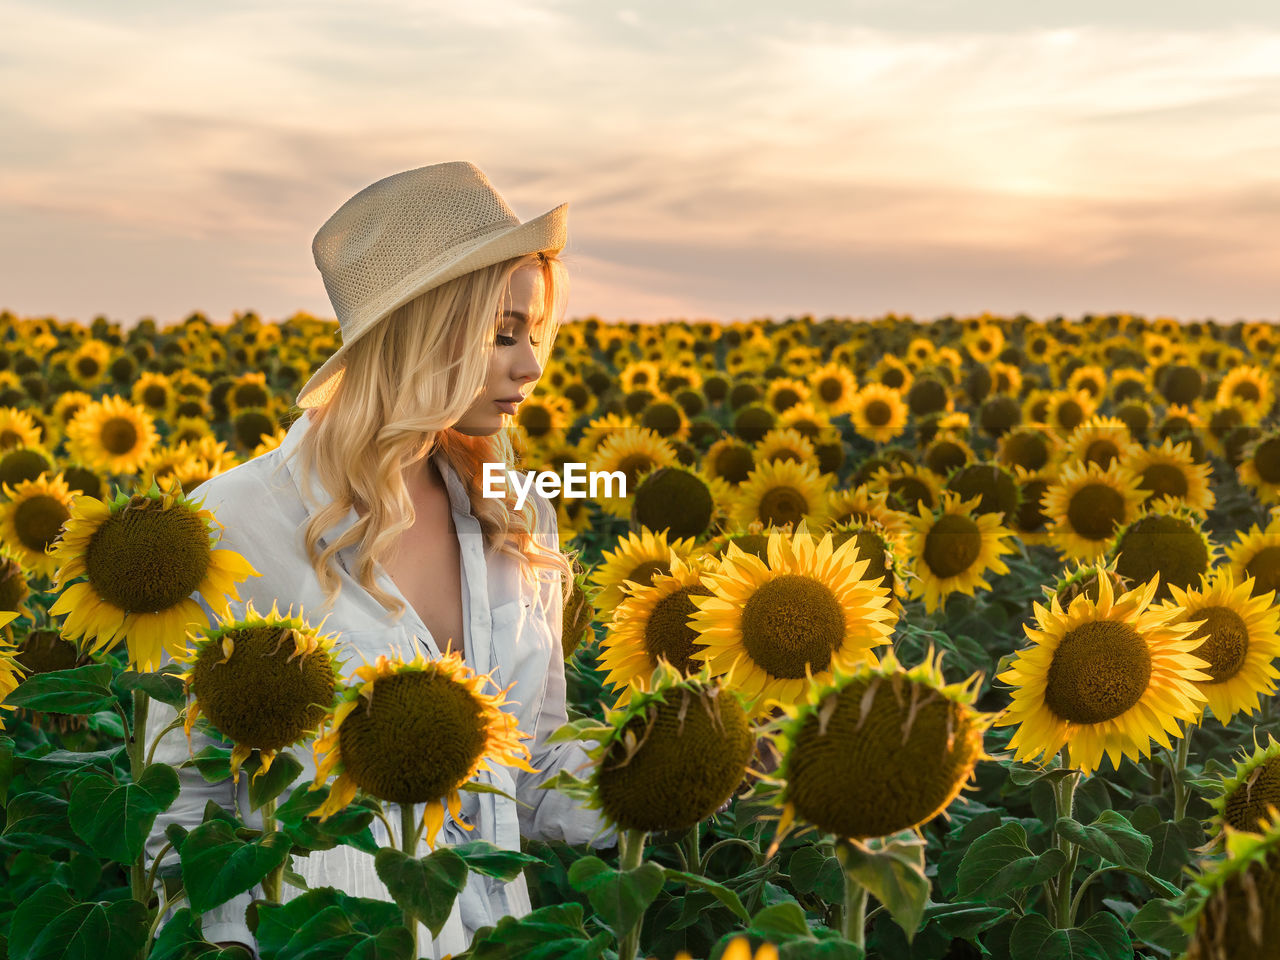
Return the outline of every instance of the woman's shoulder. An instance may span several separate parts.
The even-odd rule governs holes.
[[[252,530],[255,537],[262,537],[272,530],[293,529],[293,511],[289,507],[297,498],[292,482],[277,451],[273,450],[237,465],[203,482],[189,494],[189,498],[199,503],[202,509],[210,510],[224,527],[234,526]]]

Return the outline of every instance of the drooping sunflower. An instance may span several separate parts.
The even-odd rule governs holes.
[[[0,542],[29,574],[52,578],[57,570],[57,561],[48,554],[48,549],[58,538],[65,524],[71,519],[77,498],[61,474],[46,474],[35,479],[21,482],[14,487],[4,484],[2,488],[5,500],[0,501]]]
[[[1203,516],[1175,501],[1162,499],[1141,510],[1141,514],[1118,530],[1107,555],[1113,560],[1118,574],[1133,583],[1144,583],[1159,574],[1160,586],[1156,594],[1156,601],[1168,599],[1171,586],[1189,587],[1211,568],[1216,560],[1217,547],[1203,531]]]
[[[322,722],[326,732],[314,742],[316,773],[314,789],[336,776],[326,801],[314,814],[323,820],[347,806],[360,790],[383,801],[404,804],[425,803],[423,823],[427,845],[433,848],[446,808],[463,829],[473,828],[462,820],[460,789],[480,771],[492,771],[495,763],[537,773],[529,764],[530,754],[514,715],[503,709],[509,687],[492,694],[483,692],[492,677],[476,674],[464,664],[460,653],[451,651],[438,659],[426,660],[419,653],[411,662],[380,656],[374,664],[356,668],[356,681],[339,695],[339,703]]]
[[[1174,622],[1201,621],[1192,637],[1202,643],[1191,652],[1210,664],[1205,669],[1212,679],[1198,685],[1207,698],[1206,708],[1225,726],[1238,711],[1252,713],[1259,708],[1259,696],[1273,695],[1280,673],[1272,663],[1280,653],[1280,610],[1272,606],[1273,593],[1252,596],[1253,584],[1249,580],[1236,584],[1229,569],[1222,568],[1200,577],[1198,589],[1184,590],[1172,586],[1169,604],[1177,609]]]
[[[887,609],[890,592],[875,581],[864,579],[870,561],[858,556],[856,539],[834,550],[829,532],[817,542],[803,523],[793,535],[774,530],[769,535],[767,562],[730,544],[716,569],[702,578],[713,594],[691,597],[698,610],[690,618],[702,647],[691,656],[706,661],[716,677],[733,671],[734,687],[753,701],[757,712],[767,712],[769,698],[793,703],[813,679],[826,679],[834,668],[848,670],[861,661],[875,659],[874,649],[887,642],[897,616]]]
[[[826,508],[831,482],[828,476],[820,473],[812,465],[781,460],[772,462],[759,463],[734,493],[729,512],[734,523],[743,528],[756,519],[768,526],[780,526],[788,523],[795,524],[806,518],[811,525],[819,526],[826,520]]]
[[[702,461],[703,468],[710,476],[719,478],[733,485],[739,484],[746,479],[756,464],[752,446],[735,437],[725,436],[711,444],[704,455]]]
[[[1057,433],[1041,423],[1028,423],[1017,427],[1000,437],[997,446],[995,460],[1009,467],[1020,467],[1030,472],[1037,472],[1058,461],[1062,443]]]
[[[849,410],[851,422],[858,434],[878,444],[889,443],[904,432],[907,425],[909,410],[900,393],[882,384],[870,383],[863,387],[854,397]]]
[[[250,576],[260,575],[238,552],[211,547],[220,525],[213,512],[188,499],[171,479],[154,483],[147,492],[129,495],[120,490],[109,503],[85,496],[77,500],[61,537],[50,552],[57,565],[54,586],[62,592],[49,613],[67,615],[61,635],[70,641],[93,641],[89,652],[111,648],[123,637],[127,641],[130,665],[143,672],[159,668],[162,650],[176,656],[183,651],[187,627],[207,628],[206,614],[191,594],[198,591],[217,616],[224,617],[231,600],[239,600],[236,585]],[[85,580],[66,586],[68,581],[81,577]]]
[[[614,550],[603,550],[602,561],[591,574],[590,583],[600,589],[596,603],[602,615],[610,615],[633,586],[649,586],[656,574],[671,574],[671,556],[673,552],[681,559],[687,559],[695,550],[692,538],[670,541],[666,533],[642,529],[623,535],[618,541]]]
[[[189,665],[183,676],[186,690],[196,698],[186,711],[185,728],[188,738],[201,712],[217,731],[234,742],[230,770],[237,781],[240,767],[256,748],[262,761],[257,775],[268,770],[278,751],[310,739],[331,707],[342,674],[334,653],[334,638],[321,633],[323,623],[313,629],[301,616],[281,615],[274,600],[270,612],[261,615],[249,600],[242,616],[200,636],[187,632],[192,646],[177,660]]]
[[[859,664],[852,672],[836,674],[829,683],[812,685],[803,703],[782,707],[788,718],[775,737],[783,761],[776,778],[785,784],[778,798],[783,807],[775,845],[798,818],[838,837],[862,840],[917,828],[946,810],[972,777],[978,762],[986,757],[982,738],[994,718],[974,710],[978,674],[956,684],[947,684],[941,671],[941,656],[930,651],[922,663],[905,671],[889,649],[880,664]]]
[[[1226,548],[1224,562],[1236,583],[1252,578],[1254,582],[1252,594],[1256,596],[1280,589],[1280,517],[1274,517],[1263,530],[1255,524],[1233,544]]]
[[[1189,443],[1176,443],[1170,438],[1166,438],[1159,447],[1141,448],[1128,460],[1128,470],[1139,479],[1139,486],[1146,494],[1146,504],[1163,497],[1178,499],[1191,509],[1206,513],[1215,506],[1216,497],[1209,483],[1210,467],[1205,463],[1197,463],[1192,457]]]
[[[650,429],[636,426],[617,429],[589,456],[588,472],[621,473],[625,479],[625,486],[619,490],[618,485],[613,485],[612,496],[601,496],[597,502],[604,511],[615,517],[626,518],[631,512],[633,496],[638,480],[646,474],[661,467],[678,465],[677,454],[669,442]]]
[[[919,516],[910,519],[905,551],[912,559],[913,579],[911,583],[911,597],[924,597],[926,613],[931,613],[942,607],[950,593],[958,592],[973,596],[976,588],[991,589],[985,577],[986,573],[1005,574],[1009,569],[1000,556],[1015,552],[1015,548],[1006,540],[1014,535],[1002,523],[998,513],[976,514],[979,498],[964,500],[956,493],[946,492],[936,512],[919,505]]]
[[[691,556],[686,563],[673,550],[670,560],[671,574],[655,573],[651,585],[637,585],[615,610],[600,647],[599,666],[608,671],[604,682],[622,691],[617,706],[628,703],[634,689],[648,690],[650,680],[660,660],[667,662],[684,676],[696,672],[704,665],[691,657],[697,645],[697,634],[687,621],[696,608],[691,597],[712,595],[710,589],[702,583],[703,574],[716,565],[712,557],[699,555]]]
[[[993,461],[984,461],[968,464],[953,473],[947,478],[946,489],[959,494],[964,500],[976,497],[980,500],[975,512],[982,514],[993,513],[1003,520],[1016,514],[1020,501],[1019,485],[1013,471]]]
[[[732,499],[731,489],[725,481],[707,476],[699,471],[674,467],[663,467],[644,476],[635,489],[631,514],[631,528],[665,531],[672,537],[697,539],[717,527],[725,505]]]
[[[1051,519],[1048,530],[1051,542],[1068,559],[1092,560],[1105,552],[1116,530],[1135,516],[1144,498],[1144,492],[1138,488],[1138,480],[1117,462],[1104,470],[1094,463],[1064,466],[1057,480],[1048,487],[1042,498],[1043,512]]]
[[[1248,831],[1224,828],[1226,857],[1204,861],[1188,887],[1181,902],[1186,911],[1178,921],[1192,937],[1184,960],[1240,960],[1244,958],[1269,956],[1280,937],[1280,819],[1273,818],[1264,825]]]
[[[118,396],[108,396],[88,405],[77,414],[67,426],[67,443],[69,455],[95,468],[119,475],[130,475],[139,470],[159,441],[152,416],[141,408]]]
[[[1158,584],[1154,579],[1117,597],[1104,570],[1099,569],[1097,602],[1082,593],[1064,610],[1054,597],[1047,608],[1036,602],[1033,607],[1038,627],[1023,626],[1033,645],[1020,651],[999,679],[1014,686],[1012,702],[996,725],[1019,725],[1009,742],[1019,760],[1053,757],[1065,745],[1069,750],[1069,764],[1088,775],[1098,768],[1105,754],[1116,768],[1124,755],[1135,761],[1149,754],[1151,739],[1170,749],[1169,733],[1182,736],[1181,723],[1195,723],[1206,698],[1197,684],[1208,680],[1207,662],[1192,653],[1203,641],[1192,638],[1194,624],[1173,622],[1174,610],[1151,604]]]

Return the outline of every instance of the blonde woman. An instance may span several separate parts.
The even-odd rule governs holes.
[[[462,819],[475,828],[469,832],[448,816],[438,842],[449,844],[481,839],[514,850],[522,837],[609,846],[599,817],[539,783],[586,762],[581,743],[545,744],[549,734],[567,719],[560,635],[569,561],[560,551],[554,509],[534,496],[519,510],[509,485],[503,499],[482,497],[484,463],[515,464],[504,426],[539,379],[562,316],[567,280],[558,253],[566,242],[566,204],[523,224],[476,166],[457,161],[424,167],[382,179],[354,195],[322,226],[313,243],[313,253],[341,327],[343,344],[304,386],[296,401],[304,410],[278,448],[211,479],[194,491],[224,527],[221,545],[241,553],[263,576],[247,581],[230,613],[239,618],[250,599],[258,611],[298,606],[313,627],[327,614],[324,633],[337,634],[348,668],[387,654],[440,656],[447,648],[464,651],[467,665],[506,687],[538,775],[503,768],[483,777],[529,807],[493,794],[464,793]],[[524,877],[505,883],[472,874],[439,938],[419,927],[419,941],[434,958],[465,950],[477,928],[531,910]],[[357,897],[388,898],[369,855],[345,845],[293,860],[309,887],[332,886]],[[209,785],[187,769],[181,798],[157,823],[151,843],[158,852],[167,823],[199,824],[207,800],[232,807],[232,781]],[[201,918],[206,940],[255,946],[243,913],[252,896],[246,893]],[[161,740],[162,759],[180,763],[189,749],[181,736]],[[148,727],[153,738],[174,714],[156,709]],[[293,753],[314,776],[314,757],[300,748]],[[381,846],[395,843],[376,819],[374,833]],[[247,777],[240,778],[240,809],[247,812]]]

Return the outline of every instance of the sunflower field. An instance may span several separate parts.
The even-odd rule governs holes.
[[[562,546],[575,559],[562,636],[570,720],[553,738],[588,743],[591,766],[546,783],[600,814],[613,845],[440,843],[440,828],[493,765],[537,772],[505,698],[458,656],[344,666],[341,640],[289,601],[233,619],[228,605],[257,570],[218,543],[220,524],[197,490],[204,481],[277,447],[300,412],[292,398],[338,344],[337,324],[302,314],[270,323],[249,312],[220,325],[197,313],[174,325],[64,322],[0,314],[0,746],[0,934],[8,958],[249,958],[201,918],[246,893],[257,955],[270,960],[415,960],[444,926],[469,876],[527,880],[533,911],[481,928],[460,958],[762,960],[1264,960],[1280,951],[1280,604],[1280,448],[1274,326],[1118,315],[846,319],[642,324],[578,320],[563,325],[542,378],[509,427],[524,468],[561,471],[567,463],[626,476],[625,496],[555,499]],[[152,830],[179,797],[178,769],[156,759],[159,742],[198,729],[217,740],[176,765],[214,782],[247,777],[249,809],[208,804],[198,825]],[[380,898],[304,883],[298,858],[341,847],[370,858],[386,890]],[[398,845],[379,847],[369,826],[379,819]]]

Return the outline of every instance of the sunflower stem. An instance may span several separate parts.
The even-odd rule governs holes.
[[[625,872],[637,869],[643,861],[646,832],[639,830],[624,830],[619,835],[619,870]],[[643,913],[637,919],[631,929],[623,933],[619,930],[619,947],[618,956],[619,960],[635,960],[638,952],[640,935],[643,921]]]
[[[264,898],[271,903],[281,903],[281,897],[285,862],[271,871],[264,879],[262,884]],[[277,830],[275,813],[276,809],[276,799],[272,798],[263,803],[261,808],[263,839]]]
[[[865,950],[866,911],[868,899],[868,890],[846,869],[845,874],[844,906],[842,918],[844,938]]]
[[[1194,725],[1188,724],[1182,737],[1177,744],[1172,770],[1172,775],[1174,790],[1174,822],[1176,823],[1185,817],[1189,794],[1183,775],[1186,769],[1189,755],[1189,745]]]
[[[150,697],[140,689],[134,689],[132,693],[133,715],[131,725],[126,725],[131,780],[136,784],[140,781],[147,764],[145,753],[145,737]],[[131,884],[133,898],[149,908],[151,896],[145,850],[135,859],[131,869]]]
[[[683,842],[686,863],[688,864],[687,869],[696,871],[702,876],[703,870],[700,848],[700,836],[701,822],[695,824],[688,832]]]
[[[412,803],[399,803],[400,821],[401,846],[402,852],[411,858],[415,858],[418,840],[417,829],[414,813],[414,807]],[[404,916],[405,923],[411,933],[413,948],[411,956],[416,958],[418,954],[418,921],[406,910]]]
[[[1073,879],[1078,860],[1078,846],[1055,830],[1057,845],[1065,857],[1065,862],[1058,876],[1056,885],[1048,888],[1053,894],[1052,900],[1055,925],[1061,929],[1066,929],[1070,924]],[[1054,784],[1055,808],[1056,812],[1055,823],[1059,819],[1072,817],[1075,788],[1081,775],[1079,771],[1073,770]],[[1066,765],[1066,753],[1064,748],[1062,758],[1064,769]]]

